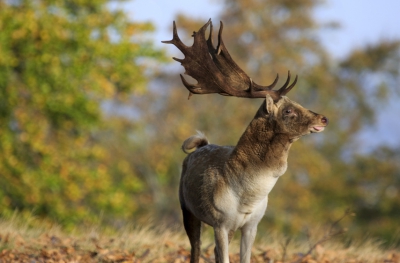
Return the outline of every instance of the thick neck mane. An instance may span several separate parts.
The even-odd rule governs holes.
[[[263,103],[255,116],[240,138],[229,159],[228,163],[234,167],[246,170],[250,169],[253,170],[260,170],[265,168],[272,169],[278,169],[286,164],[289,150],[292,143],[290,141],[288,135],[276,132],[276,123],[266,115],[265,107],[265,103]]]

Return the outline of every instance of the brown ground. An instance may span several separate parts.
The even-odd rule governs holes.
[[[90,233],[79,237],[59,236],[52,234],[28,235],[24,236],[18,233],[4,233],[0,228],[0,263],[11,262],[25,262],[29,263],[44,262],[136,262],[171,262],[175,263],[182,262],[189,262],[190,254],[188,250],[188,246],[185,242],[177,241],[177,235],[165,233],[152,233],[145,237],[145,231],[133,233],[125,233],[120,237],[106,238]],[[369,248],[347,249],[327,249],[320,245],[315,248],[312,254],[305,257],[294,248],[287,247],[285,262],[301,262],[316,263],[345,262],[349,263],[366,262],[400,263],[400,252],[394,250],[382,251],[368,244]],[[252,262],[282,262],[283,248],[278,246],[253,247]],[[203,250],[201,262],[214,262],[213,245],[211,241]],[[234,252],[230,256],[232,262],[239,262],[239,254]],[[130,244],[128,239],[130,235],[132,239]]]

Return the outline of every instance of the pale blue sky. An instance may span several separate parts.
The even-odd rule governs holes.
[[[400,0],[328,0],[315,11],[315,17],[320,21],[338,21],[341,25],[340,30],[321,32],[321,38],[323,43],[334,58],[344,58],[352,49],[384,39],[400,39]],[[220,0],[187,1],[161,0],[132,0],[123,4],[124,11],[128,13],[131,19],[135,21],[150,21],[157,27],[153,38],[157,46],[161,46],[160,40],[168,40],[172,38],[171,25],[177,13],[181,13],[198,18],[217,20],[222,6]],[[387,108],[382,109],[376,125],[366,130],[361,136],[360,140],[370,147],[383,143],[393,146],[400,146],[400,102],[393,100]]]
[[[317,9],[314,16],[320,21],[328,21],[332,20],[340,22],[342,28],[332,33],[326,33],[322,35],[324,44],[333,55],[341,57],[348,53],[351,48],[355,47],[384,38],[390,39],[395,38],[400,38],[400,0],[328,0]],[[222,7],[220,0],[187,1],[165,0],[132,0],[124,3],[124,10],[129,13],[130,17],[136,21],[149,21],[153,22],[157,29],[154,36],[155,41],[162,40],[166,40],[171,38],[170,26],[177,13],[182,13],[206,20],[211,17],[214,21],[218,19],[218,14]]]

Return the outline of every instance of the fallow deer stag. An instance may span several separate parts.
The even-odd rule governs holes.
[[[209,144],[208,140],[201,134],[190,137],[183,143],[182,148],[185,153],[192,149],[196,149],[184,159],[179,190],[179,195],[185,229],[191,243],[191,263],[199,262],[201,242],[200,238],[202,222],[212,226],[214,230],[216,246],[215,251],[216,262],[225,263],[229,262],[228,245],[236,230],[241,229],[240,263],[250,263],[251,248],[255,238],[257,227],[267,207],[268,195],[278,179],[286,171],[288,154],[291,144],[303,135],[323,131],[328,122],[328,118],[304,108],[296,102],[289,100],[285,95],[296,85],[297,77],[290,86],[290,72],[284,85],[279,89],[273,90],[279,76],[268,86],[258,85],[233,61],[222,40],[222,21],[219,32],[217,48],[213,46],[212,35],[213,30],[211,19],[199,31],[194,33],[194,44],[189,48],[178,37],[175,21],[173,25],[173,39],[162,43],[173,44],[185,55],[184,59],[173,58],[182,64],[188,74],[197,80],[198,84],[190,84],[181,76],[183,84],[190,91],[189,99],[192,94],[218,93],[227,96],[265,99],[255,116],[235,146],[220,146]],[[209,37],[206,41],[205,32],[210,25]]]

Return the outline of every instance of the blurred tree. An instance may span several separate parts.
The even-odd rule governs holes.
[[[151,24],[130,22],[122,11],[109,9],[107,0],[94,1],[40,0],[0,1],[0,215],[7,216],[15,210],[32,211],[37,215],[49,217],[65,224],[86,220],[93,221],[101,213],[129,217],[139,206],[133,195],[142,191],[144,182],[132,173],[128,160],[118,158],[106,147],[101,135],[107,131],[112,134],[122,126],[124,122],[103,119],[101,105],[106,100],[126,100],[131,92],[143,93],[147,79],[145,72],[151,59],[160,60],[164,56],[146,39],[146,34],[153,29]]]
[[[395,93],[399,83],[400,41],[378,42],[355,51],[342,61],[334,61],[324,48],[318,38],[318,31],[323,27],[314,20],[312,11],[321,1],[305,0],[288,1],[276,0],[263,1],[251,0],[226,0],[221,19],[224,23],[223,39],[234,60],[258,83],[266,85],[271,83],[277,73],[284,77],[288,69],[299,76],[299,82],[289,96],[306,107],[329,117],[330,125],[324,133],[306,137],[293,144],[289,159],[289,169],[272,191],[266,217],[260,227],[265,230],[280,229],[290,233],[301,231],[305,226],[327,223],[341,215],[348,206],[360,214],[355,218],[353,230],[360,234],[364,234],[358,227],[362,223],[374,235],[383,236],[374,220],[368,220],[368,213],[380,212],[374,217],[384,221],[387,229],[394,228],[397,223],[391,212],[383,213],[383,207],[391,211],[400,209],[398,202],[391,199],[390,204],[382,204],[373,194],[369,198],[375,199],[375,207],[379,210],[365,209],[365,203],[359,201],[366,198],[364,169],[372,169],[367,185],[395,199],[399,197],[398,189],[399,171],[394,159],[399,158],[398,152],[391,152],[392,159],[378,158],[372,154],[363,156],[357,155],[358,143],[363,143],[356,139],[362,129],[374,123],[374,118],[380,107]],[[146,145],[142,148],[143,158],[136,165],[146,166],[145,160],[152,164],[148,176],[152,177],[158,198],[154,198],[161,214],[168,213],[179,219],[179,206],[176,196],[181,162],[185,155],[178,150],[183,140],[199,129],[205,132],[212,143],[234,145],[262,102],[214,95],[193,96],[190,101],[186,100],[187,91],[180,82],[177,71],[170,70],[153,82],[153,88],[142,100],[154,100],[158,107],[147,109],[148,103],[142,102],[146,110],[142,120],[150,130],[160,132],[150,133],[146,130]],[[177,19],[178,33],[188,46],[193,42],[188,37],[206,22],[179,15]],[[381,176],[382,172],[387,172],[385,179]],[[354,182],[348,178],[358,178]]]

